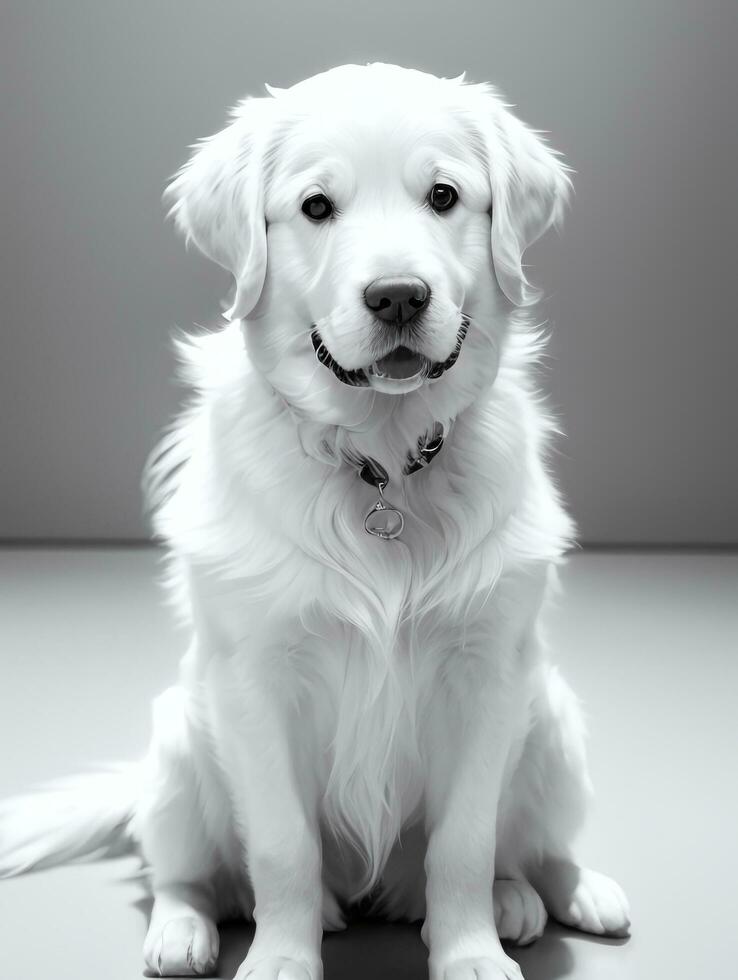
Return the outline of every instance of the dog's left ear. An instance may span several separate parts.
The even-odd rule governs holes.
[[[487,96],[487,105],[492,102],[492,129],[486,126],[492,198],[492,225],[491,234],[492,254],[497,280],[504,294],[515,306],[528,306],[538,299],[539,293],[527,280],[522,263],[524,253],[543,233],[561,217],[571,189],[568,169],[542,139],[519,120],[495,96]]]
[[[231,272],[237,282],[234,304],[224,315],[229,319],[243,318],[254,309],[261,294],[266,276],[267,256],[266,224],[264,211],[263,156],[271,132],[276,100],[270,97],[247,99],[234,110],[231,125],[197,144],[191,158],[176,175],[165,191],[165,201],[171,202],[170,215],[174,217],[178,229],[208,257]]]

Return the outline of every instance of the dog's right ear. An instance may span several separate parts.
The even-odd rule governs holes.
[[[193,155],[176,175],[165,191],[164,200],[171,203],[169,215],[174,217],[178,229],[208,257],[231,272],[237,282],[234,304],[224,315],[230,320],[247,316],[257,304],[265,281],[267,261],[266,221],[264,212],[263,155],[271,132],[276,100],[270,97],[244,100],[233,112],[233,120],[228,127],[195,145]]]
[[[526,249],[542,236],[546,230],[560,220],[571,190],[570,171],[558,154],[550,149],[540,135],[526,126],[510,112],[494,88],[486,84],[464,86],[472,99],[479,99],[479,126],[487,158],[492,192],[491,223],[491,249],[496,277],[502,291],[514,306],[529,306],[537,300],[539,293],[527,280],[522,260]]]

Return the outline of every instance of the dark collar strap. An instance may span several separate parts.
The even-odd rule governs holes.
[[[431,431],[420,437],[417,443],[417,456],[408,451],[407,461],[403,469],[403,475],[411,475],[428,466],[442,448],[444,443],[444,428],[440,422],[435,422]],[[376,460],[370,457],[364,457],[359,461],[361,466],[359,474],[362,480],[373,486],[384,489],[388,482],[388,475],[386,469]]]
[[[389,481],[388,473],[381,463],[372,458],[349,455],[344,452],[345,459],[358,468],[361,479],[377,489],[378,499],[366,515],[364,521],[365,531],[372,536],[385,540],[392,540],[400,536],[405,526],[405,520],[401,511],[383,496]],[[418,439],[416,456],[409,452],[403,471],[403,475],[410,475],[426,467],[441,450],[444,440],[444,429],[441,423],[435,422],[431,431]]]
[[[444,428],[440,422],[435,422],[431,431],[417,440],[418,455],[414,457],[411,453],[408,453],[407,462],[402,472],[406,475],[410,475],[427,466],[442,449],[444,441]]]

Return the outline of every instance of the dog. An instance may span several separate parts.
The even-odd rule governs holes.
[[[541,615],[575,531],[546,467],[546,450],[556,427],[537,391],[535,369],[543,341],[530,312],[538,297],[523,268],[524,250],[561,218],[570,189],[569,170],[538,135],[519,121],[492,87],[383,64],[346,65],[238,104],[226,128],[201,143],[165,192],[177,227],[205,255],[233,273],[234,289],[222,330],[176,341],[194,397],[153,453],[146,478],[156,534],[167,548],[166,586],[192,637],[176,683],[154,702],[152,742],[144,761],[5,803],[0,818],[0,871],[5,875],[135,845],[149,868],[154,902],[143,954],[149,971],[161,976],[207,974],[218,960],[218,920],[237,914],[256,920],[255,935],[237,980],[319,980],[321,936],[358,910],[397,920],[421,921],[432,980],[512,980],[521,974],[500,941],[527,945],[542,934],[547,917],[596,935],[625,936],[630,928],[627,900],[614,880],[578,865],[572,849],[591,795],[580,706],[547,653]]]

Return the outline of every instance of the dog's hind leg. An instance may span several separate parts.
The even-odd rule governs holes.
[[[173,687],[156,699],[154,707],[154,732],[146,767],[144,790],[135,818],[134,834],[140,841],[144,858],[150,867],[153,901],[150,923],[144,946],[144,956],[148,970],[155,976],[201,975],[212,971],[217,961],[219,938],[216,922],[218,916],[214,880],[220,861],[218,837],[208,825],[203,799],[205,790],[210,808],[216,813],[228,810],[218,799],[212,799],[212,788],[200,785],[203,775],[196,763],[198,748],[188,716],[188,697],[182,688]]]
[[[629,928],[629,904],[619,885],[607,876],[578,865],[573,856],[572,843],[584,821],[592,793],[587,768],[584,725],[578,701],[556,668],[543,664],[540,669],[540,684],[533,706],[533,722],[510,786],[510,805],[503,821],[505,841],[503,852],[511,853],[542,900],[549,914],[565,925],[599,935],[626,936]]]

